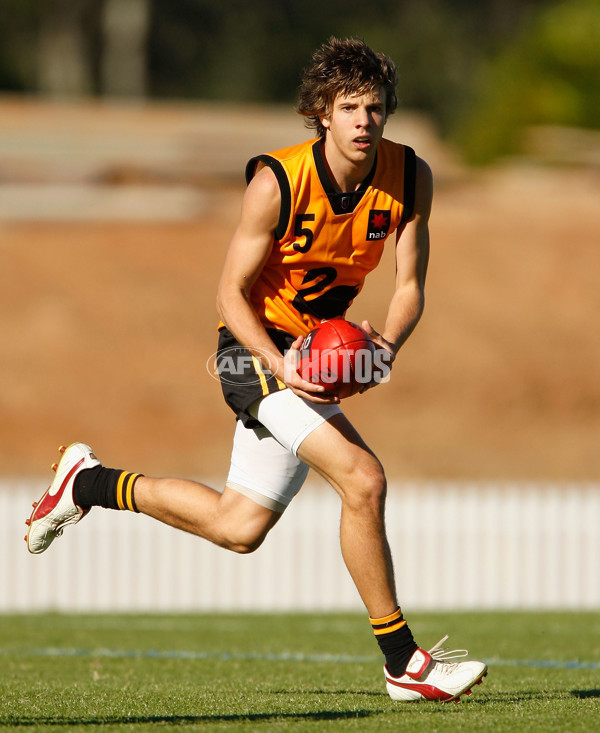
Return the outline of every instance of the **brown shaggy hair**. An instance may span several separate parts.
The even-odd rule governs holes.
[[[311,64],[304,69],[300,86],[298,103],[296,111],[306,118],[306,126],[315,130],[320,138],[324,138],[326,133],[320,118],[330,114],[334,101],[340,94],[350,96],[368,94],[380,86],[386,93],[386,117],[393,113],[397,106],[397,99],[395,89],[397,82],[397,73],[395,63],[384,54],[373,51],[362,39],[355,38],[339,39],[333,36],[313,53]]]

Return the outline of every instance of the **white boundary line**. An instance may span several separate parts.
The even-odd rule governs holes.
[[[323,654],[281,653],[232,653],[174,650],[124,650],[103,648],[91,649],[49,647],[34,649],[21,649],[0,648],[0,656],[11,655],[45,657],[86,657],[128,659],[174,659],[178,660],[259,661],[353,664],[357,663],[373,663],[379,661],[379,657],[373,656]],[[498,666],[588,670],[600,670],[600,661],[586,661],[572,660],[568,661],[546,660],[514,660],[498,658],[492,658],[483,661],[490,666]]]

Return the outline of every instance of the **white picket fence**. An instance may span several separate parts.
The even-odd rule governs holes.
[[[27,552],[23,537],[31,503],[46,489],[43,481],[0,480],[0,511],[5,529],[0,535],[0,612],[43,610],[97,611],[304,610],[357,610],[363,607],[341,559],[338,537],[340,503],[333,491],[321,485],[304,488],[257,553],[242,557],[215,547],[202,540],[164,526],[142,515],[96,509],[77,527],[69,528],[47,553],[34,557]],[[600,607],[600,485],[412,483],[392,486],[389,492],[387,522],[402,607],[422,610],[546,608],[592,609]]]

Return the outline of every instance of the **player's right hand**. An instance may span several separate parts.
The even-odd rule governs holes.
[[[300,361],[300,349],[304,339],[300,335],[293,343],[285,354],[283,362],[283,380],[287,387],[291,389],[295,394],[312,402],[323,404],[332,404],[339,403],[339,397],[328,393],[322,385],[314,384],[302,378],[298,372],[298,368]]]

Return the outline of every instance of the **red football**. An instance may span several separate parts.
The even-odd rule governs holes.
[[[371,381],[375,345],[366,331],[359,326],[342,318],[334,318],[323,322],[306,336],[301,348],[301,357],[298,371],[305,380],[324,386],[327,392],[337,395],[340,399],[348,397],[356,393]]]

